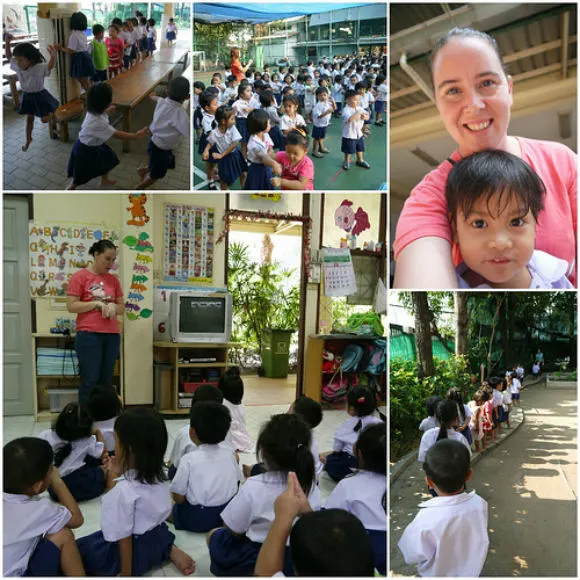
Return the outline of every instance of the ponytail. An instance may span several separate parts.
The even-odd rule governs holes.
[[[440,401],[436,409],[436,418],[440,425],[440,429],[436,441],[448,438],[448,430],[456,419],[458,419],[458,410],[456,402],[449,399],[445,399]]]
[[[303,444],[299,444],[296,450],[295,472],[301,487],[306,495],[308,496],[312,488],[315,475],[315,465],[313,456],[309,446]]]
[[[55,466],[60,467],[72,451],[72,441],[79,439],[86,438],[91,435],[93,419],[86,407],[77,403],[69,403],[62,410],[53,426],[53,430],[59,438],[67,442],[60,446],[55,454]]]
[[[60,467],[64,461],[70,454],[72,450],[72,445],[69,441],[66,444],[59,446],[55,454],[54,459],[54,464],[56,467]]]

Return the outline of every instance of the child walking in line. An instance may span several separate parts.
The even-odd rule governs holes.
[[[170,18],[168,24],[166,28],[166,39],[168,42],[168,47],[172,47],[175,42],[177,37],[178,29],[173,18]]]
[[[86,32],[88,25],[86,16],[81,12],[74,12],[71,17],[71,34],[70,34],[67,47],[61,46],[57,49],[71,55],[71,77],[77,79],[83,89],[87,92],[91,85],[91,80],[96,72],[91,58],[88,51],[88,42]]]
[[[458,426],[456,427],[456,431],[462,434],[471,446],[473,441],[470,426],[471,411],[469,407],[464,404],[460,390],[454,387],[452,387],[447,394],[448,399],[456,403],[458,411]]]
[[[426,399],[425,403],[427,412],[427,417],[420,422],[419,429],[423,433],[438,426],[435,416],[436,409],[438,404],[441,400],[441,397],[437,396],[431,396]]]
[[[99,24],[95,24],[93,27],[93,31],[94,39],[88,44],[89,52],[93,60],[93,63],[95,70],[93,77],[93,82],[103,82],[107,80],[108,76],[107,74],[110,62],[109,58],[107,45],[104,40],[104,34],[105,30],[103,26]]]
[[[151,56],[156,49],[157,33],[155,27],[156,21],[153,19],[149,19],[147,22],[147,31],[146,35],[147,45],[147,56]]]
[[[345,92],[346,105],[343,110],[342,117],[343,121],[342,128],[342,144],[341,151],[345,154],[343,166],[343,170],[349,170],[351,163],[351,155],[356,154],[356,165],[369,170],[370,166],[363,158],[365,147],[363,136],[363,131],[364,121],[368,119],[368,115],[360,105],[360,96],[353,90],[349,90]]]
[[[109,60],[109,74],[111,78],[119,74],[122,70],[123,66],[124,44],[123,40],[119,37],[120,29],[117,24],[110,24],[108,31],[109,36],[105,39]]]
[[[470,429],[474,443],[476,452],[484,451],[486,447],[485,442],[485,438],[483,426],[484,425],[483,406],[484,401],[482,392],[479,389],[474,395],[473,401],[468,404],[472,414],[470,420]]]

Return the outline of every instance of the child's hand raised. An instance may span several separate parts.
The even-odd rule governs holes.
[[[275,518],[286,519],[292,522],[298,515],[312,511],[312,509],[305,494],[298,481],[296,473],[289,471],[287,489],[278,497],[274,503]]]

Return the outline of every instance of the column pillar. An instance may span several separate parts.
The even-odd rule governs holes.
[[[174,4],[169,2],[164,2],[164,9],[161,21],[161,24],[159,32],[159,38],[160,40],[159,45],[162,47],[167,48],[168,44],[166,38],[165,39],[166,29],[170,18],[174,18]]]

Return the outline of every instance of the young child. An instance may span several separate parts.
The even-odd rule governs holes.
[[[214,73],[211,80],[211,86],[216,88],[218,91],[218,97],[220,106],[225,103],[224,94],[226,87],[223,85],[221,75],[220,73]]]
[[[473,441],[470,426],[471,411],[468,406],[464,404],[460,390],[454,387],[453,387],[448,390],[447,397],[449,400],[453,401],[457,404],[458,414],[458,424],[456,431],[462,434],[468,442],[471,447]]]
[[[238,367],[230,367],[227,372],[220,377],[218,388],[223,395],[223,404],[229,411],[232,419],[230,433],[230,440],[234,450],[249,453],[254,451],[254,443],[249,434],[246,427],[244,405],[243,407],[244,385]]]
[[[81,12],[74,12],[71,17],[71,34],[70,34],[67,47],[62,46],[58,46],[57,49],[71,55],[71,77],[77,79],[83,89],[87,92],[91,85],[91,79],[93,78],[95,71],[93,63],[88,51],[88,42],[86,32],[88,25],[86,16]]]
[[[274,186],[273,181],[274,172],[277,176],[282,174],[282,167],[275,159],[275,154],[273,148],[273,143],[268,134],[270,127],[269,117],[267,111],[260,109],[256,109],[251,112],[248,117],[247,124],[248,133],[250,136],[247,149],[247,159],[249,163],[248,175],[244,187],[245,190],[272,190]]]
[[[194,114],[194,127],[196,135],[195,142],[198,145],[202,132],[202,127],[203,111],[200,105],[200,98],[201,94],[205,91],[205,84],[200,81],[195,81],[193,86],[194,86],[193,104]]]
[[[303,117],[298,113],[299,103],[297,96],[293,95],[287,95],[282,98],[282,103],[284,114],[281,118],[280,126],[282,133],[286,136],[290,130],[296,127],[306,127],[306,123]]]
[[[384,425],[382,419],[372,415],[376,409],[376,398],[374,393],[366,387],[357,386],[350,389],[347,394],[346,408],[349,418],[336,430],[334,438],[333,451],[321,454],[320,459],[325,464],[324,469],[333,480],[338,482],[351,473],[357,467],[357,459],[353,448],[361,430],[373,424],[380,424]]]
[[[118,394],[114,387],[110,385],[98,385],[90,391],[87,403],[87,408],[93,420],[93,430],[101,433],[107,451],[109,455],[114,455],[115,451],[114,428],[115,421],[122,409],[122,404]]]
[[[43,123],[50,122],[54,124],[53,114],[60,104],[49,91],[44,88],[44,79],[50,75],[56,61],[56,49],[53,45],[48,46],[50,58],[47,64],[39,50],[29,43],[24,43],[17,45],[11,54],[9,38],[6,42],[6,57],[10,62],[10,68],[15,72],[22,89],[22,96],[18,113],[26,116],[26,138],[25,143],[22,147],[22,151],[26,152],[32,142],[32,134],[34,126],[35,117],[39,117]]]
[[[532,374],[536,379],[539,375],[540,371],[540,365],[538,361],[535,361],[532,366]]]
[[[227,106],[232,107],[233,103],[234,103],[238,93],[237,86],[237,78],[233,75],[229,75],[226,80],[227,81],[227,85],[223,94],[223,101]]]
[[[304,83],[304,111],[307,122],[312,123],[312,113],[317,99],[316,94],[317,86],[313,85],[312,78],[310,75],[306,75]]]
[[[247,119],[249,115],[254,109],[250,104],[252,97],[252,90],[251,85],[247,82],[241,82],[238,88],[238,99],[234,102],[232,106],[235,112],[236,118],[236,125],[238,130],[242,137],[242,154],[247,160],[247,147],[250,136],[247,127]]]
[[[227,190],[239,179],[243,190],[247,174],[248,166],[238,146],[242,138],[235,125],[235,112],[230,106],[222,105],[217,110],[215,116],[217,127],[212,130],[207,138],[207,144],[202,157],[205,161],[211,159],[217,162],[219,173],[221,190]]]
[[[240,479],[240,470],[232,449],[218,444],[223,442],[230,428],[231,420],[230,413],[224,405],[216,402],[203,401],[197,403],[191,410],[189,435],[196,448],[182,457],[170,488],[175,505],[173,507],[173,522],[177,530],[183,529],[193,532],[204,533],[223,524],[220,515],[237,492]]]
[[[474,492],[465,493],[465,486],[472,476],[469,451],[464,446],[453,440],[443,439],[432,446],[426,456],[423,468],[425,472],[427,484],[436,491],[438,496],[419,504],[420,510],[416,517],[406,528],[398,544],[406,564],[418,564],[418,576],[455,577],[479,577],[487,555],[489,543],[487,528],[488,523],[487,502]]]
[[[188,79],[182,76],[171,78],[168,84],[167,91],[167,97],[163,98],[156,95],[149,95],[156,104],[153,119],[149,127],[151,135],[148,145],[148,152],[149,158],[148,167],[140,167],[138,171],[141,181],[137,187],[138,190],[146,189],[152,185],[158,180],[164,178],[168,169],[175,169],[175,157],[172,150],[179,144],[180,137],[188,138],[190,131],[190,120],[183,106],[183,102],[190,97],[190,84]]]
[[[325,155],[331,152],[324,147],[324,140],[326,136],[327,128],[330,123],[330,117],[336,109],[336,105],[329,100],[329,95],[326,88],[320,87],[316,90],[317,102],[313,109],[312,115],[313,121],[313,130],[312,134],[313,142],[313,150],[312,155],[318,158],[322,158],[324,153]]]
[[[93,418],[85,407],[76,403],[69,403],[63,409],[56,420],[52,428],[41,432],[39,437],[50,444],[54,453],[54,463],[67,487],[76,501],[83,501],[95,498],[103,493],[107,484],[106,480],[105,467],[98,465],[98,461],[105,456],[107,450],[102,436],[98,429],[93,428]]]
[[[496,429],[496,433],[500,434],[502,430],[502,414],[503,410],[502,405],[502,396],[500,390],[499,390],[502,383],[503,379],[496,377],[492,377],[488,379],[488,383],[492,389],[492,394],[493,418],[494,428]]]
[[[139,44],[141,36],[139,29],[139,24],[138,19],[134,17],[130,19],[130,29],[132,40],[132,50],[131,57],[134,63],[138,62],[140,59],[140,55]]]
[[[341,480],[331,493],[325,504],[325,509],[339,508],[344,509],[358,517],[370,536],[373,548],[375,567],[381,575],[386,576],[386,478],[387,468],[386,429],[384,424],[374,424],[361,431],[354,448],[357,460],[357,471]]]
[[[281,104],[281,96],[282,84],[283,84],[280,80],[280,75],[277,73],[273,73],[270,83],[271,88],[278,106]]]
[[[305,126],[297,126],[287,131],[285,141],[286,143],[284,151],[279,151],[276,155],[276,160],[282,168],[281,177],[275,177],[270,181],[274,187],[284,190],[313,190],[314,168],[313,162],[307,155],[309,144],[307,129]]]
[[[483,405],[484,401],[482,392],[479,389],[474,395],[473,400],[468,403],[468,405],[472,413],[470,421],[470,429],[474,443],[476,453],[485,450],[485,439],[483,427]]]
[[[510,390],[511,380],[511,376],[502,381],[502,402],[504,422],[505,422],[508,429],[510,428],[509,415],[511,410],[512,404],[512,398]]]
[[[268,471],[250,478],[246,481],[221,515],[226,527],[217,528],[208,533],[208,543],[211,562],[210,571],[217,576],[248,576],[253,574],[256,561],[260,548],[274,519],[274,501],[285,490],[288,473],[292,471],[296,473],[301,488],[307,496],[313,509],[320,509],[320,492],[315,482],[313,457],[310,450],[311,436],[307,426],[297,415],[287,414],[273,415],[262,429],[257,444],[258,461],[262,460],[266,464]],[[289,551],[287,547],[284,571],[286,575],[290,575],[292,570]]]
[[[58,468],[53,467],[53,450],[48,442],[35,437],[22,437],[9,442],[3,448],[3,573],[4,577],[23,576],[58,576],[62,575],[74,577],[84,576],[85,572],[72,530],[81,526],[84,520],[78,505],[60,476]],[[39,496],[50,487],[61,505]]]
[[[514,406],[520,406],[520,395],[521,383],[516,376],[511,375],[511,381],[510,392]]]
[[[480,388],[481,389],[483,396],[482,414],[484,437],[489,437],[491,441],[495,440],[494,416],[493,401],[493,390],[487,383]]]
[[[340,117],[342,113],[343,102],[345,90],[343,86],[343,76],[339,74],[334,78],[334,82],[332,90],[332,98],[336,104],[335,116]]]
[[[345,156],[343,166],[343,170],[349,170],[351,163],[350,161],[352,153],[356,155],[356,165],[370,170],[370,165],[363,159],[363,155],[365,148],[362,129],[365,122],[369,117],[362,107],[359,106],[360,100],[360,96],[353,90],[348,90],[345,94],[346,104],[342,113],[342,143],[341,150]]]
[[[95,24],[93,27],[93,32],[94,38],[88,45],[89,54],[91,54],[95,71],[93,77],[93,82],[102,82],[106,81],[108,77],[107,73],[110,63],[107,44],[104,41],[104,34],[105,30],[103,26],[99,24]]]
[[[98,83],[89,88],[86,102],[87,112],[82,124],[80,132],[71,152],[68,163],[67,172],[72,181],[67,189],[73,190],[97,177],[101,177],[101,186],[108,185],[113,185],[117,182],[109,178],[108,173],[120,163],[114,151],[106,144],[107,140],[113,137],[122,140],[134,140],[146,137],[148,132],[147,126],[133,134],[116,130],[110,123],[107,113],[113,111],[112,102],[113,88],[107,83]]]
[[[168,42],[168,47],[172,47],[175,42],[177,37],[178,29],[175,23],[174,18],[170,18],[168,23],[166,27],[166,39]]]
[[[574,269],[565,261],[538,250],[534,250],[536,225],[538,217],[544,206],[545,187],[541,179],[527,163],[515,155],[499,150],[488,150],[471,155],[455,163],[447,179],[445,192],[454,241],[460,249],[463,261],[456,269],[459,288],[509,288],[513,289],[534,288],[574,288],[566,276]]]
[[[124,68],[128,70],[131,68],[132,60],[132,49],[133,37],[129,29],[129,25],[126,20],[120,24],[120,29],[119,37],[123,42],[124,46],[123,55],[123,64]]]
[[[147,56],[147,19],[142,15],[137,17],[139,22],[138,26],[139,38],[139,49],[141,61],[143,61]]]
[[[421,421],[419,426],[419,430],[424,433],[430,429],[437,428],[438,426],[435,416],[436,409],[439,402],[442,400],[441,397],[433,395],[427,398],[425,402],[427,413],[427,417]]]
[[[278,107],[274,95],[271,90],[265,90],[260,96],[260,100],[261,108],[267,112],[270,120],[270,127],[269,136],[273,143],[273,148],[281,150],[284,149],[284,137],[280,130],[280,117],[278,113]]]
[[[385,122],[382,117],[382,116],[385,111],[386,101],[387,101],[388,89],[385,75],[377,75],[375,82],[375,89],[377,94],[375,104],[375,110],[376,116],[375,125],[380,126],[384,126]]]
[[[157,35],[155,27],[156,21],[153,19],[149,19],[147,22],[147,31],[146,35],[147,45],[147,56],[151,56],[156,49],[156,45]]]
[[[108,30],[109,36],[105,39],[109,60],[109,76],[112,78],[121,72],[123,67],[124,42],[119,36],[120,31],[119,26],[115,24],[111,24]]]
[[[199,101],[202,112],[201,127],[202,131],[198,146],[198,153],[202,158],[207,145],[207,140],[211,132],[217,125],[215,118],[215,114],[219,106],[219,100],[216,89],[208,88],[199,96]],[[216,181],[214,185],[214,179],[215,161],[208,156],[205,162],[206,176],[210,183],[210,188],[215,189],[220,188]]]
[[[356,83],[355,88],[356,93],[360,96],[360,106],[363,110],[367,116],[367,117],[364,121],[362,129],[363,135],[366,139],[370,134],[370,130],[369,126],[371,121],[371,112],[370,108],[371,104],[371,95],[368,89],[367,82],[363,80]]]
[[[119,476],[114,487],[102,498],[100,523],[101,530],[79,539],[77,543],[87,574],[94,576],[141,576],[153,568],[161,565],[170,559],[182,574],[189,575],[195,571],[195,563],[192,558],[174,545],[175,536],[169,530],[165,522],[172,510],[169,486],[164,471],[163,457],[168,443],[167,429],[161,415],[154,409],[141,407],[125,410],[117,419],[115,425],[116,455],[113,461]]]

